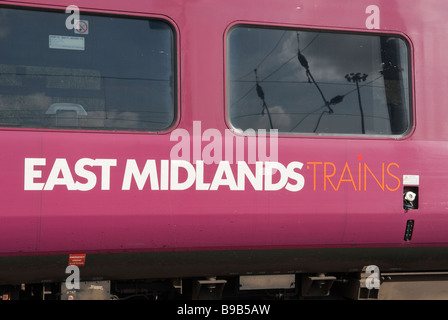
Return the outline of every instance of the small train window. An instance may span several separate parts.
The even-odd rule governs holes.
[[[0,127],[74,129],[79,130],[142,131],[148,132],[168,129],[176,119],[174,34],[169,24],[161,20],[85,14],[81,11],[79,25],[69,29],[66,23],[70,16],[64,12],[0,8]]]
[[[249,26],[237,26],[230,30],[227,40],[227,101],[228,121],[235,129],[277,129],[280,134],[360,136],[402,136],[411,130],[409,47],[403,38],[397,36],[372,34],[268,28]]]

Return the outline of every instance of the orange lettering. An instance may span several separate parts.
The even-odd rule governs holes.
[[[313,189],[315,192],[316,188],[316,166],[320,164],[322,164],[322,162],[308,162],[307,165],[312,164],[313,166]]]
[[[336,167],[333,163],[329,162],[325,162],[324,165],[324,189],[326,192],[327,178],[333,189],[337,191],[337,190],[334,185],[331,181],[330,178],[334,176],[336,173]],[[333,172],[331,175],[327,175],[327,165],[331,165],[333,168]]]
[[[382,165],[382,183],[380,183],[376,177],[372,172],[369,167],[368,167],[366,163],[364,165],[364,191],[366,191],[366,187],[367,183],[366,184],[367,176],[367,170],[369,171],[372,176],[384,192],[384,162]]]
[[[342,182],[352,182],[353,186],[355,191],[357,191],[355,183],[349,167],[348,163],[346,162],[337,187],[337,189],[338,191],[341,183]],[[350,179],[343,179],[344,175],[347,170],[350,177]]]
[[[394,189],[392,189],[386,184],[387,189],[390,191],[394,191],[398,190],[401,185],[401,180],[393,174],[390,171],[390,167],[393,165],[399,168],[399,165],[396,163],[389,163],[389,165],[387,167],[387,173],[392,177],[398,181],[397,187]]]

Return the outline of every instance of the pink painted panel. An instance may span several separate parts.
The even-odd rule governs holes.
[[[23,252],[154,250],[205,248],[336,246],[357,245],[402,245],[406,220],[415,219],[415,228],[412,244],[446,244],[448,240],[448,208],[445,198],[448,126],[444,125],[448,110],[445,106],[447,62],[443,55],[448,44],[441,27],[447,7],[439,1],[415,1],[411,7],[406,1],[376,1],[381,10],[381,32],[402,33],[411,40],[413,68],[415,127],[411,135],[400,140],[373,138],[280,137],[279,142],[279,162],[286,166],[295,161],[304,164],[298,172],[304,177],[305,185],[300,191],[259,191],[247,185],[246,190],[230,190],[226,185],[214,190],[196,190],[194,186],[185,190],[151,190],[149,183],[140,191],[133,180],[129,190],[122,190],[127,161],[134,158],[141,169],[148,159],[155,160],[160,175],[160,160],[169,160],[171,151],[178,141],[170,141],[170,132],[162,135],[139,133],[113,133],[4,129],[0,131],[1,208],[0,213],[0,253]],[[81,10],[166,17],[175,26],[179,50],[179,106],[181,116],[177,127],[193,133],[193,121],[201,121],[203,131],[216,128],[222,135],[227,128],[225,116],[225,37],[229,27],[241,21],[269,25],[365,31],[366,4],[361,2],[313,0],[300,3],[293,1],[122,1],[83,1],[76,2]],[[91,169],[99,181],[91,191],[69,191],[64,185],[41,191],[24,190],[24,158],[46,158],[46,166],[35,166],[43,177],[35,179],[36,183],[45,183],[56,159],[65,159],[76,181],[86,183],[73,172],[78,159],[115,159],[117,164],[110,168],[110,190],[101,190],[101,167]],[[402,206],[403,175],[420,175],[420,209],[406,212]],[[204,183],[212,183],[218,165],[211,165],[204,172]],[[42,6],[65,8],[67,1],[52,1]],[[18,4],[12,1],[0,1],[0,4]],[[29,0],[28,5],[46,2]],[[233,164],[232,169],[237,176],[237,168]]]

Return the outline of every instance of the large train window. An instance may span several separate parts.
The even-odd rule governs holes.
[[[86,130],[135,131],[158,131],[168,129],[176,119],[174,33],[169,24],[162,20],[99,15],[84,15],[81,10],[79,25],[70,29],[69,13],[61,12],[0,8],[0,127],[49,128]]]
[[[394,35],[383,35],[368,33],[356,33],[302,30],[244,26],[235,26],[230,30],[227,40],[227,101],[228,121],[235,129],[275,129],[284,134],[360,136],[402,136],[411,130],[409,47],[404,38]]]

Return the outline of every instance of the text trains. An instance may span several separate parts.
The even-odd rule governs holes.
[[[313,171],[313,191],[320,189],[325,191],[330,190],[338,191],[343,183],[346,188],[353,189],[355,191],[367,191],[368,187],[367,186],[373,183],[374,187],[378,187],[383,191],[397,191],[401,185],[401,181],[392,171],[400,166],[396,163],[381,163],[381,174],[374,174],[371,168],[367,163],[359,162],[357,165],[355,164],[350,167],[349,163],[346,162],[342,170],[332,162],[307,162],[307,169]]]

